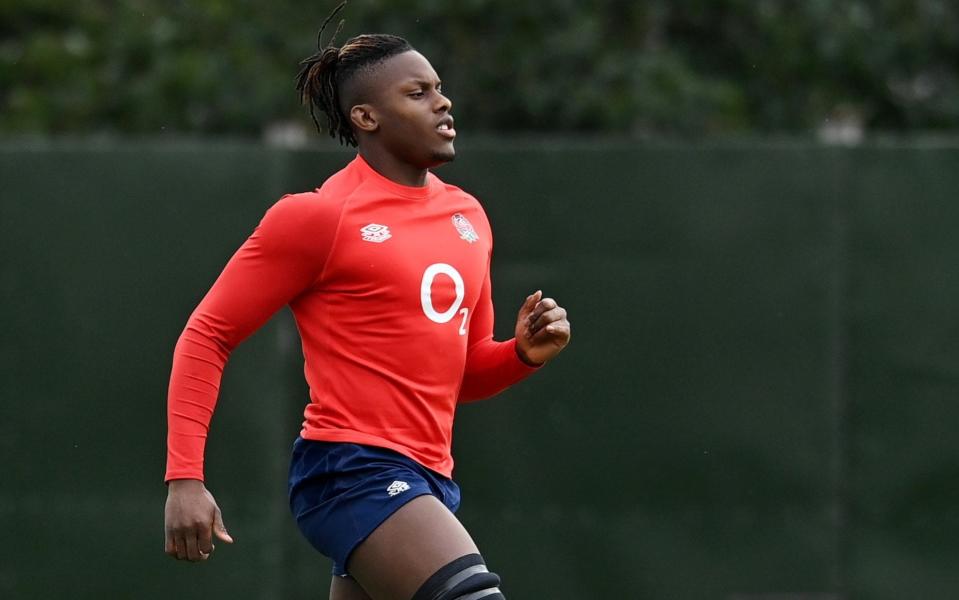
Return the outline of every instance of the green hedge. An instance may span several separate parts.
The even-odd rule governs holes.
[[[629,136],[675,134],[696,136],[742,132],[803,132],[837,121],[876,130],[902,131],[947,129],[959,127],[959,4],[945,0],[883,0],[875,2],[692,0],[688,2],[601,0],[595,2],[487,0],[448,2],[433,0],[353,0],[345,11],[344,37],[369,30],[403,34],[433,60],[453,98],[463,131],[605,132]],[[188,2],[82,0],[70,3],[44,0],[17,0],[0,4],[0,133],[223,133],[257,136],[273,122],[308,123],[296,105],[291,83],[299,59],[312,52],[317,28],[335,2],[193,0]]]

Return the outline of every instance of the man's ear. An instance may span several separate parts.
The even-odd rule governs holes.
[[[362,131],[370,133],[376,131],[379,125],[376,117],[373,111],[373,107],[369,104],[360,104],[352,107],[350,111],[350,118],[353,126]]]

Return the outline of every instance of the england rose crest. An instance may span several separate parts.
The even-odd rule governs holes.
[[[479,238],[471,222],[464,216],[460,213],[457,213],[452,216],[452,222],[454,226],[459,233],[461,238],[471,244],[479,240]]]

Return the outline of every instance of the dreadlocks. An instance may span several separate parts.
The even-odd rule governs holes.
[[[296,89],[299,94],[301,102],[309,107],[311,117],[318,131],[323,131],[316,114],[317,108],[327,116],[326,129],[331,137],[339,137],[340,143],[356,147],[357,143],[347,113],[349,107],[341,105],[341,90],[360,72],[371,68],[390,57],[413,49],[405,39],[387,34],[362,34],[349,40],[340,48],[333,46],[336,36],[343,27],[342,19],[324,48],[321,42],[322,33],[331,20],[345,5],[345,0],[325,19],[317,37],[317,52],[301,61],[301,67],[296,79]]]

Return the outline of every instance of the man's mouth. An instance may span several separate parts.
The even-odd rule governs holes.
[[[442,120],[436,128],[439,134],[444,137],[451,140],[456,137],[456,132],[453,126],[453,121],[452,117],[448,117]]]

